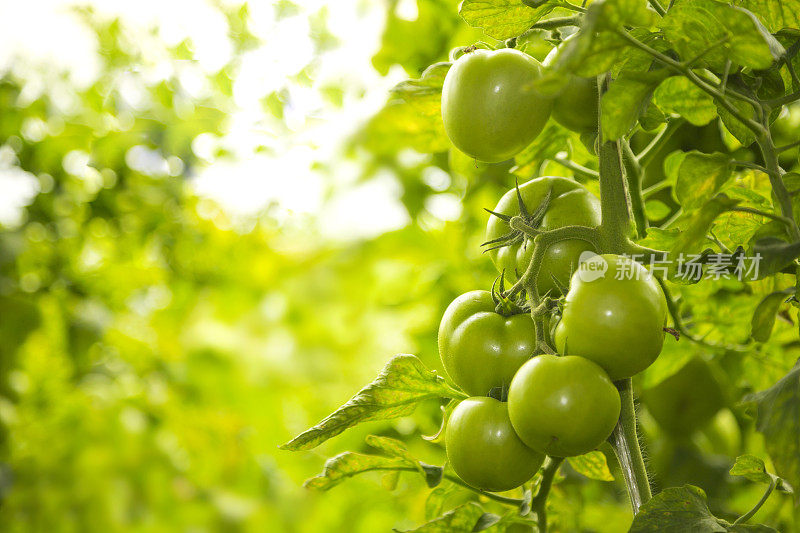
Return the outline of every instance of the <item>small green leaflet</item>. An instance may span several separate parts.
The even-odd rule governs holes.
[[[410,531],[422,533],[469,533],[473,531],[484,514],[484,512],[480,505],[474,502],[470,502],[460,506],[429,522],[420,527]]]
[[[751,335],[753,339],[759,342],[765,342],[769,340],[775,323],[777,313],[780,306],[795,290],[791,288],[781,291],[773,292],[765,296],[757,306],[754,312],[751,324]]]
[[[724,520],[716,518],[709,510],[705,493],[698,487],[691,485],[685,485],[681,487],[667,488],[643,505],[639,512],[635,517],[628,533],[673,532],[677,533],[690,532],[717,533],[752,531],[771,532],[776,531],[768,526],[759,525],[741,524],[734,526]]]
[[[734,0],[732,3],[753,12],[765,25],[772,34],[784,29],[800,30],[800,0]]]
[[[601,102],[601,116],[603,137],[607,140],[616,140],[626,134],[635,124],[647,105],[654,90],[664,78],[670,75],[666,70],[649,72],[625,71],[609,85],[609,89],[603,96]]]
[[[800,486],[800,361],[785,376],[769,389],[746,396],[745,401],[756,407],[756,428],[764,437],[765,445],[778,475],[795,487]]]
[[[792,488],[785,481],[778,477],[767,472],[764,461],[754,455],[746,454],[741,456],[737,457],[735,464],[730,470],[730,474],[734,476],[741,476],[753,482],[758,483],[770,484],[774,481],[778,490],[787,493],[793,493]]]
[[[521,0],[464,0],[459,10],[459,14],[470,26],[482,28],[488,36],[501,40],[517,36],[529,29],[531,25],[545,17],[558,6],[547,2],[536,8],[527,7]]]
[[[610,472],[605,455],[599,451],[593,451],[582,455],[568,458],[569,465],[577,472],[588,478],[603,481],[613,481],[614,477]]]
[[[680,115],[693,125],[700,126],[707,124],[717,116],[717,110],[712,97],[700,89],[687,78],[682,76],[674,76],[666,79],[657,87],[654,93],[654,101],[659,108],[668,113],[676,113]]]
[[[416,356],[401,354],[389,361],[375,380],[359,392],[345,404],[315,426],[307,430],[279,448],[289,450],[305,450],[313,448],[328,439],[359,423],[368,421],[395,418],[411,414],[421,401],[440,397],[461,398],[466,397],[448,385],[442,377],[427,369]]]
[[[674,192],[677,200],[686,213],[701,207],[717,193],[721,190],[731,177],[730,156],[720,153],[705,154],[697,151],[692,151],[685,154],[677,170],[677,178]]]

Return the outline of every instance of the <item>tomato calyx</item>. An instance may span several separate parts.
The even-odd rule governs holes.
[[[513,299],[506,295],[504,277],[505,279],[505,270],[495,280],[492,286],[491,295],[496,307],[495,311],[499,314],[506,317],[529,312],[531,308],[527,302],[526,294],[524,290],[514,295]]]
[[[516,216],[511,216],[484,208],[488,213],[499,218],[508,224],[510,231],[495,239],[482,243],[481,246],[486,246],[484,253],[500,248],[517,244],[526,245],[537,234],[542,232],[537,231],[550,205],[552,196],[552,187],[534,211],[530,213],[521,195],[517,181],[515,188],[518,201],[520,214]],[[511,223],[515,219],[520,223]]]

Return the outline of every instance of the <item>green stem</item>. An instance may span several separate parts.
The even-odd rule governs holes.
[[[532,500],[531,505],[531,510],[535,512],[537,516],[537,522],[539,533],[546,533],[547,529],[547,525],[546,502],[555,476],[564,459],[562,458],[550,457],[548,463],[543,470],[542,476],[542,480],[536,495]]]
[[[732,525],[736,525],[747,522],[763,505],[772,493],[776,486],[776,480],[772,478],[769,485],[762,497],[751,510],[746,513],[734,521]]]
[[[789,230],[793,241],[800,241],[800,229],[794,217],[791,198],[782,177],[783,172],[778,161],[778,154],[768,128],[765,132],[757,137],[757,141],[763,156],[767,173],[769,177],[773,192],[778,202],[781,213],[785,218],[791,221]]]
[[[666,12],[666,11],[662,5],[657,1],[659,0],[648,0],[649,3],[653,8],[661,17],[665,16]]]
[[[538,22],[534,24],[530,27],[530,30],[543,29],[555,29],[568,26],[579,26],[583,15],[575,15],[573,16],[557,17]]]
[[[555,157],[553,161],[575,172],[576,174],[586,178],[592,179],[596,179],[599,177],[599,173],[597,171],[587,168],[572,161],[564,158]]]
[[[637,435],[637,423],[633,398],[632,382],[630,378],[616,382],[621,398],[621,412],[619,421],[609,440],[614,448],[622,470],[628,490],[632,507],[634,514],[638,513],[640,507],[652,497],[651,490]]]
[[[644,167],[648,165],[651,161],[659,152],[664,145],[672,136],[685,122],[682,118],[674,118],[669,120],[664,128],[662,128],[650,142],[637,156],[640,165]]]
[[[642,168],[639,163],[628,142],[624,140],[621,143],[623,160],[631,204],[631,208],[636,229],[637,238],[645,238],[648,225],[646,216],[645,205],[642,192]]]

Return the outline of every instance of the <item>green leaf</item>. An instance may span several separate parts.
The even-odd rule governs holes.
[[[382,451],[389,456],[403,459],[409,463],[416,466],[420,473],[424,473],[422,466],[408,451],[404,443],[398,440],[382,436],[368,435],[365,440],[368,445]]]
[[[776,33],[783,29],[787,29],[800,30],[800,0],[734,0],[732,3],[753,12],[764,24],[771,33]]]
[[[706,235],[718,216],[740,202],[737,200],[728,198],[723,195],[718,195],[693,213],[686,226],[677,237],[670,251],[675,257],[681,253],[689,254],[697,252],[702,246],[705,241]]]
[[[800,256],[800,243],[788,243],[777,237],[765,237],[757,240],[753,246],[753,253],[756,257],[760,257],[759,265],[759,279],[778,272],[789,265]]]
[[[647,72],[625,71],[610,84],[608,91],[603,95],[601,102],[601,121],[604,138],[608,140],[616,140],[629,132],[645,109],[654,90],[665,77],[669,75],[668,71]]]
[[[773,292],[765,296],[757,306],[754,312],[751,323],[751,335],[753,339],[759,342],[766,342],[770,338],[778,310],[781,304],[793,292],[793,288],[786,290]]]
[[[748,127],[726,109],[716,102],[717,111],[723,123],[730,133],[744,146],[749,146],[756,140],[755,135]],[[733,107],[738,110],[739,114],[746,118],[754,118],[753,108],[748,103],[738,100],[730,100]]]
[[[800,486],[800,361],[788,373],[769,389],[747,396],[744,401],[756,406],[756,428],[764,437],[765,446],[778,475],[795,487]]]
[[[606,457],[601,451],[593,451],[582,455],[568,458],[568,462],[573,469],[587,478],[603,481],[613,481],[614,477],[610,471],[607,462]]]
[[[700,63],[710,65],[718,70],[723,70],[727,58],[739,65],[756,69],[766,69],[785,52],[780,44],[751,12],[716,0],[686,0],[675,4],[661,22],[661,26],[667,39],[671,42],[684,61],[690,60],[704,53]]]
[[[758,483],[769,484],[775,481],[775,488],[780,491],[786,493],[793,493],[792,487],[783,479],[768,472],[764,463],[760,458],[749,454],[737,457],[736,462],[730,471],[731,475],[744,477],[750,481]]]
[[[345,452],[326,461],[322,474],[309,479],[304,483],[305,487],[314,490],[326,491],[338,485],[349,478],[360,474],[372,471],[395,470],[411,466],[405,460],[398,458],[389,458],[381,456],[362,454],[354,452]]]
[[[410,531],[422,533],[470,533],[484,514],[484,512],[480,505],[474,502],[470,502],[460,506],[429,522],[420,527]]]
[[[305,450],[313,448],[328,439],[359,423],[375,420],[396,418],[411,414],[420,402],[434,398],[463,396],[446,384],[444,379],[433,371],[428,370],[416,356],[402,354],[390,360],[375,380],[359,392],[344,405],[319,423],[280,447],[287,450]]]
[[[441,91],[445,76],[452,64],[443,62],[434,64],[427,68],[419,79],[403,81],[392,89],[393,98],[374,116],[355,139],[374,152],[395,154],[399,147],[409,146],[422,153],[431,153],[445,151],[451,146],[445,132],[441,116]]]
[[[564,150],[570,136],[569,132],[564,128],[560,127],[554,120],[550,120],[540,135],[523,150],[515,156],[514,160],[516,165],[511,172],[525,178],[531,177],[535,169],[539,167],[544,159],[552,159],[555,155]]]
[[[682,76],[674,76],[666,79],[658,86],[654,93],[654,100],[660,109],[669,113],[676,113],[680,115],[693,125],[700,126],[707,124],[717,116],[717,110],[712,97],[704,92],[688,79]]]
[[[633,521],[629,533],[649,533],[654,531],[695,532],[715,532],[724,533],[728,530],[711,513],[708,507],[705,494],[700,488],[690,485],[678,487],[667,488],[643,505]]]
[[[521,0],[464,0],[459,10],[461,16],[470,26],[482,28],[487,35],[500,40],[517,36],[529,29],[531,25],[540,20],[554,10],[556,5],[547,2],[536,8],[527,7]]]
[[[432,490],[427,497],[425,505],[425,516],[426,520],[431,520],[441,515],[448,498],[455,492],[459,490],[457,485],[450,483]]]
[[[686,212],[691,211],[700,207],[720,191],[730,178],[732,174],[729,155],[716,152],[711,154],[707,154],[696,151],[690,151],[684,156],[678,168],[676,184],[674,190],[676,198]]]

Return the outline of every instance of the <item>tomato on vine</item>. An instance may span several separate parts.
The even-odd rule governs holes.
[[[546,123],[551,111],[552,101],[539,95],[532,90],[531,82],[541,75],[541,65],[536,59],[515,49],[503,49],[495,51],[478,49],[465,54],[455,61],[446,76],[443,86],[441,104],[444,129],[453,144],[464,153],[483,162],[500,162],[511,158],[523,149],[538,136]]]
[[[521,232],[511,230],[505,218],[520,215],[523,209],[532,214],[529,223],[542,232],[570,225],[597,226],[600,222],[600,203],[596,196],[580,184],[570,178],[545,176],[531,180],[507,192],[492,211],[502,216],[491,216],[488,222],[486,234],[489,255],[499,271],[504,272],[507,278],[514,279],[523,274],[531,261],[534,245]],[[559,284],[566,286],[569,282],[571,274],[576,270],[581,253],[593,250],[592,244],[582,240],[570,239],[552,244],[546,251],[540,265],[537,286],[540,294],[557,294],[558,288],[554,276]],[[541,207],[547,208],[540,212]]]
[[[522,366],[512,381],[508,397],[508,410],[512,425],[522,441],[533,449],[551,456],[564,457],[580,455],[595,449],[610,436],[620,415],[621,403],[618,391],[603,369],[588,359],[576,356],[559,356],[544,354],[532,359]]]
[[[519,486],[534,476],[544,461],[544,456],[525,445],[516,434],[509,419],[507,404],[490,397],[473,397],[462,401],[455,409],[448,420],[445,435],[446,449],[449,462],[461,479],[473,487],[496,492],[510,490]]]
[[[579,133],[596,133],[598,125],[598,113],[599,89],[596,78],[586,78],[568,73],[566,83],[554,100],[552,112],[552,118],[561,125],[570,130]],[[543,61],[545,68],[551,64],[559,48],[554,48]]]
[[[474,290],[457,297],[447,308],[440,323],[438,335],[438,344],[441,360],[448,375],[461,389],[473,396],[485,396],[495,387],[507,388],[518,368],[533,355],[536,347],[536,337],[533,321],[529,313],[520,313],[507,316],[496,312],[496,304],[490,291]]]
[[[665,297],[658,283],[645,267],[631,259],[611,254],[606,254],[589,259],[574,274],[563,307],[562,318],[555,331],[555,343],[559,353],[579,355],[595,362],[605,370],[613,381],[630,377],[640,372],[652,364],[661,352],[668,309]]]

